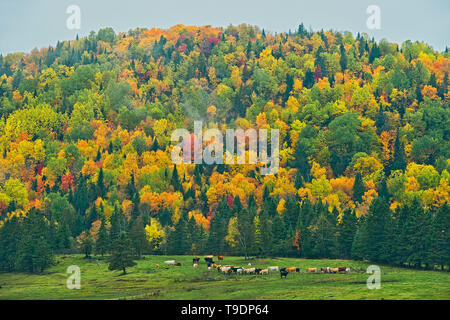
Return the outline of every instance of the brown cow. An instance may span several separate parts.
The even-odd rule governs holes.
[[[215,270],[218,266],[217,265],[217,264],[213,263],[215,264],[212,265]]]
[[[347,268],[348,267],[338,267],[338,272],[346,272]]]
[[[223,256],[220,256],[219,254],[218,259],[219,260],[223,260]]]
[[[339,272],[339,268],[330,268],[330,272],[333,273],[338,273]]]
[[[307,268],[307,272],[311,272],[316,273],[317,272],[317,268]]]
[[[286,271],[289,272],[296,272],[297,268],[295,267],[289,267],[291,268],[286,268]]]
[[[266,268],[267,269],[263,269],[260,271],[260,275],[268,274],[269,272],[270,271]]]
[[[320,270],[321,272],[326,273],[330,273],[330,268],[328,267],[323,268],[323,266]]]
[[[172,265],[177,266],[181,266],[181,263],[175,263]]]

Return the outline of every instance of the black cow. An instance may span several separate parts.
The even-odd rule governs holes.
[[[297,273],[300,272],[300,268],[296,268],[296,271]]]
[[[263,270],[259,268],[255,268],[255,274],[260,274],[260,271]]]
[[[282,271],[286,271],[286,267],[282,268],[281,267],[280,272]]]
[[[286,279],[287,278],[288,272],[286,271],[280,271],[280,277],[282,280],[283,275]]]
[[[204,258],[205,262],[209,263],[214,264],[213,258],[207,257]]]

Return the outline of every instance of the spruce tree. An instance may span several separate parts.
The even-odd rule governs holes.
[[[119,235],[117,239],[113,243],[112,248],[112,252],[111,256],[109,260],[109,264],[108,269],[111,270],[123,270],[122,276],[126,274],[126,268],[136,265],[136,264],[133,260],[133,255],[132,250],[130,250],[131,246],[131,242],[127,234],[123,230]]]
[[[146,241],[145,226],[143,220],[142,215],[140,215],[133,221],[131,226],[130,233],[130,239],[134,250],[139,260],[140,258],[141,260],[143,251],[146,249],[147,239]]]
[[[399,170],[400,170],[404,171],[406,167],[406,158],[403,143],[400,142],[399,138],[399,134],[397,134],[396,139],[394,145],[394,151],[393,160],[391,168],[392,171]]]
[[[106,225],[105,219],[106,218],[102,217],[101,224],[98,234],[98,237],[95,243],[95,250],[96,254],[101,254],[102,258],[109,250],[110,244],[110,240],[108,232]]]
[[[354,212],[350,208],[343,211],[341,219],[338,225],[338,239],[339,257],[346,259],[351,259],[351,252],[352,246],[355,236],[357,229],[357,218]]]
[[[362,202],[362,198],[365,192],[365,187],[363,183],[361,174],[358,171],[355,176],[353,188],[353,200],[356,202],[360,203]]]
[[[434,216],[432,221],[432,225],[430,235],[430,244],[428,252],[428,261],[433,268],[435,265],[439,265],[442,271],[445,265],[450,266],[450,208],[448,204],[444,203],[436,212]]]

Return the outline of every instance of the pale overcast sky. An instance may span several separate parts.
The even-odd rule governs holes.
[[[67,40],[75,38],[77,34],[84,37],[92,30],[96,31],[103,27],[111,27],[117,32],[142,27],[150,28],[155,27],[167,28],[176,24],[224,26],[243,23],[251,24],[272,32],[283,32],[296,29],[301,22],[314,30],[331,29],[342,31],[365,32],[379,40],[383,38],[400,43],[408,39],[424,41],[432,45],[436,50],[443,51],[450,43],[450,0],[444,0],[268,0],[128,0],[124,1],[100,0],[0,0],[0,53],[5,54],[18,51],[28,52],[35,48],[54,46],[58,40]],[[369,5],[379,5],[381,12],[381,30],[369,30],[366,25],[367,16],[366,10]],[[68,5],[78,5],[81,10],[81,28],[77,30],[69,30],[66,26],[66,21],[69,16],[66,12]]]

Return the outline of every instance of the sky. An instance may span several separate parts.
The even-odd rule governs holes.
[[[29,52],[33,49],[57,45],[57,41],[74,39],[77,34],[81,37],[105,27],[112,27],[116,32],[127,31],[138,27],[149,28],[155,27],[168,28],[176,24],[224,26],[245,23],[258,26],[269,33],[295,31],[302,21],[306,27],[315,30],[326,30],[351,31],[355,36],[357,32],[365,32],[377,40],[384,38],[392,42],[402,43],[407,40],[427,42],[439,51],[445,50],[446,46],[450,46],[450,0],[444,0],[267,0],[128,0],[122,1],[104,0],[0,0],[0,53],[4,55],[14,52]],[[70,15],[66,11],[71,4],[79,6],[81,14],[81,22],[80,29],[68,29],[66,22]],[[380,29],[368,29],[366,22],[370,15],[365,11],[369,5],[377,5],[380,9]]]

